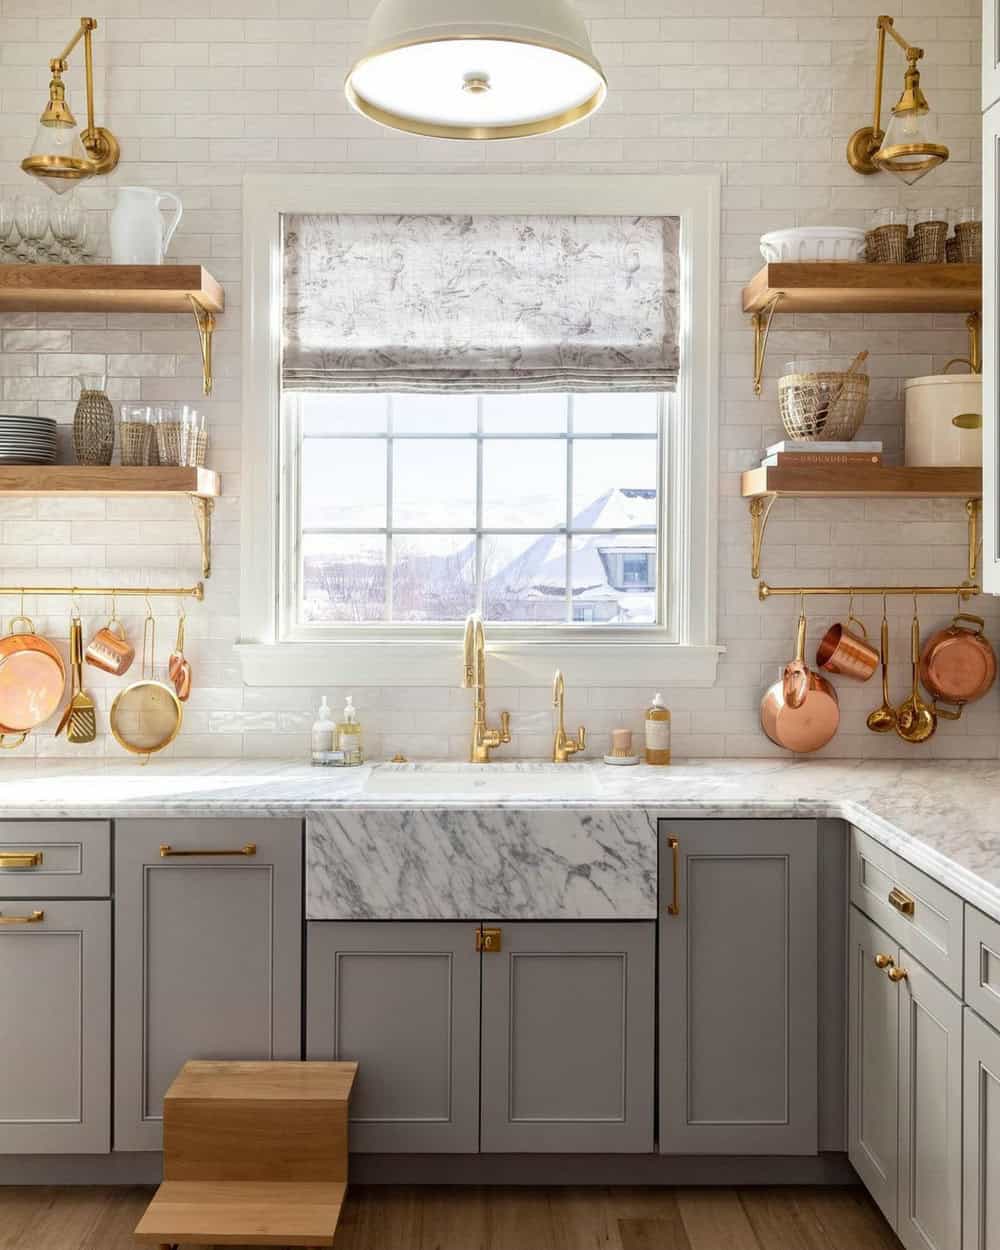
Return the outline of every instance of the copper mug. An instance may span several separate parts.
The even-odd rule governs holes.
[[[86,648],[85,653],[86,662],[92,666],[116,676],[121,676],[128,671],[135,657],[135,649],[127,639],[124,626],[116,616],[112,615],[107,625],[97,631]]]
[[[821,669],[860,681],[868,681],[879,665],[879,653],[867,640],[867,631],[862,622],[851,613],[848,617],[846,624],[836,623],[828,629],[817,647],[816,664]],[[852,623],[861,633],[851,629]]]

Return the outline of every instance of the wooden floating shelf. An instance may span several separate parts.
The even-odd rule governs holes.
[[[75,495],[96,494],[107,495],[118,494],[159,496],[172,494],[215,499],[221,492],[220,474],[207,468],[156,466],[147,467],[56,465],[26,466],[0,465],[0,494],[23,495],[39,495],[60,494]]]
[[[206,313],[222,312],[226,304],[223,288],[215,278],[200,265],[133,266],[129,265],[2,265],[0,269],[0,312],[40,311],[192,313],[191,297],[195,298]]]
[[[918,313],[937,312],[967,313],[981,310],[982,301],[982,267],[978,264],[942,264],[782,263],[766,264],[743,290],[743,310],[747,313],[763,312],[778,293],[782,296],[778,308],[781,313],[860,312]]]
[[[744,498],[758,498],[767,496],[833,498],[866,497],[911,498],[955,497],[965,499],[978,498],[982,493],[982,468],[897,467],[878,465],[863,465],[847,468],[780,466],[755,468],[742,472],[741,493]]]

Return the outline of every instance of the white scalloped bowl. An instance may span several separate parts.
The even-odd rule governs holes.
[[[760,238],[760,250],[765,262],[856,262],[865,260],[865,230],[856,228],[831,226],[790,228],[767,233]]]

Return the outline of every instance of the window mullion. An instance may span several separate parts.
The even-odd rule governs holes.
[[[484,583],[485,571],[483,561],[484,552],[483,533],[483,492],[484,470],[483,407],[483,395],[477,395],[476,408],[476,473],[475,496],[475,526],[476,530],[475,549],[475,609],[481,614],[485,615],[485,600]]]
[[[386,400],[387,407],[386,420],[387,437],[386,442],[386,523],[387,531],[385,543],[385,589],[384,620],[392,621],[393,593],[393,573],[394,539],[393,530],[394,426],[393,422],[394,412],[393,397],[390,393]]]
[[[571,392],[567,397],[566,481],[566,529],[565,552],[566,622],[572,624],[573,618],[572,568],[572,552],[573,542],[572,533],[573,511],[573,478],[575,449],[574,438],[574,398]]]

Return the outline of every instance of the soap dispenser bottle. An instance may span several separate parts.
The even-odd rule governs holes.
[[[664,703],[661,692],[657,692],[646,711],[644,723],[645,733],[645,763],[652,765],[669,765],[671,761],[671,713]]]
[[[362,731],[357,712],[353,704],[353,696],[347,695],[342,720],[337,726],[338,749],[343,752],[345,765],[349,766],[362,764],[364,760],[362,744]]]
[[[327,699],[324,694],[317,714],[317,718],[312,727],[311,742],[311,758],[313,764],[327,764],[330,760],[331,753],[336,749],[337,726],[333,719],[333,715]]]

